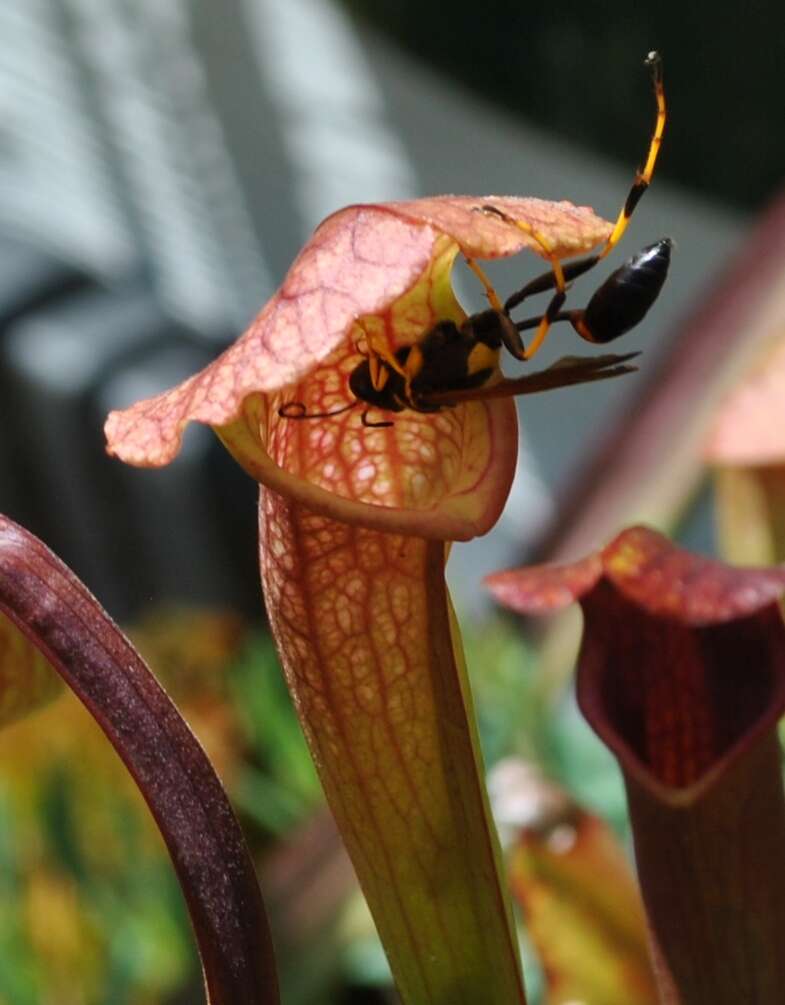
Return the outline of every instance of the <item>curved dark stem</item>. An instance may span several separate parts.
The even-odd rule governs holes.
[[[186,899],[199,948],[210,1005],[277,1005],[279,998],[271,935],[254,869],[238,823],[213,767],[178,711],[134,649],[79,579],[39,539],[0,515],[0,609],[43,654],[93,715],[137,782],[165,840]]]

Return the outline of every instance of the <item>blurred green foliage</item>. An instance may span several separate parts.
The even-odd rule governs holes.
[[[552,689],[540,672],[536,651],[522,636],[517,619],[498,613],[483,621],[462,625],[466,656],[474,695],[483,751],[488,769],[503,757],[514,755],[538,765],[546,775],[569,790],[576,800],[611,824],[622,837],[627,834],[627,814],[623,783],[614,758],[597,738],[578,711],[571,688],[554,699]]]
[[[161,843],[127,773],[91,719],[76,701],[66,694],[53,705],[0,733],[0,835],[0,884],[0,1002],[4,1005],[33,1005],[50,1002],[65,1005],[111,1002],[115,1005],[153,1005],[198,967],[179,888]]]
[[[188,1001],[201,1002],[200,971],[186,910],[166,850],[131,778],[88,713],[69,692],[46,708],[0,733],[0,1003],[7,1005],[159,1005],[192,988]],[[238,619],[230,615],[183,611],[153,614],[134,634],[135,641],[167,687],[211,757],[241,814],[255,854],[310,814],[321,801],[320,789],[268,637],[245,639]]]
[[[177,1005],[201,1001],[199,966],[182,897],[160,837],[132,781],[90,716],[69,693],[49,706],[0,733],[0,1005]],[[248,636],[234,615],[181,611],[152,614],[133,634],[135,642],[161,678],[206,749],[226,785],[256,856],[294,831],[322,805],[321,790],[284,683],[271,639],[261,631]],[[465,642],[487,764],[513,753],[535,761],[610,818],[623,825],[623,804],[616,767],[567,700],[554,704],[538,676],[536,659],[512,620],[499,616],[465,627]],[[342,919],[337,917],[328,959],[317,965],[321,947],[313,947],[314,973],[332,975],[342,966],[350,987],[385,984],[388,970],[367,914],[349,902]],[[286,1002],[335,1002],[337,991],[326,987],[323,1000],[308,981],[301,990],[293,980]],[[526,961],[531,989],[537,988],[535,960]],[[348,991],[346,1001],[370,1000]],[[341,962],[335,946],[347,947]]]
[[[264,633],[252,638],[229,676],[229,694],[244,736],[248,754],[232,788],[232,797],[235,807],[269,835],[282,838],[313,809],[322,802],[321,787],[293,710],[271,638]]]

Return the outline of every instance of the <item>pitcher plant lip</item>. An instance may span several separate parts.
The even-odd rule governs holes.
[[[492,573],[484,579],[485,584],[503,605],[522,614],[555,613],[573,602],[581,600],[604,576],[626,597],[654,616],[673,619],[681,624],[697,627],[721,623],[756,612],[776,600],[785,590],[785,566],[769,568],[734,567],[720,561],[693,554],[673,544],[663,534],[644,526],[626,528],[600,551],[570,563],[537,565]],[[670,586],[668,592],[658,592],[662,584]]]
[[[785,637],[778,601],[785,589],[785,566],[770,568],[737,568],[687,552],[649,528],[635,527],[623,531],[606,548],[577,562],[559,566],[537,566],[492,574],[484,581],[501,603],[520,613],[537,614],[555,612],[577,599],[583,605],[585,624],[576,685],[579,705],[594,729],[619,758],[624,770],[662,801],[674,806],[691,804],[712,787],[739,755],[776,723],[785,706],[785,648],[774,645]],[[662,734],[645,738],[658,757],[678,756],[667,745],[702,737],[707,745],[697,753],[700,766],[690,769],[692,753],[687,758],[684,778],[678,765],[661,775],[629,738],[641,724],[623,721],[625,701],[610,701],[610,692],[619,693],[629,685],[622,672],[633,666],[637,674],[636,702],[661,723]],[[752,667],[737,663],[720,667],[724,650],[733,650],[733,630],[739,644],[758,645]],[[732,681],[735,704],[729,701],[728,682],[731,671],[739,675]]]
[[[507,220],[475,210],[488,204],[535,228],[547,241],[556,259],[587,251],[608,238],[612,226],[587,208],[535,199],[511,197],[440,196],[407,202],[350,206],[323,221],[296,259],[279,289],[239,340],[209,366],[170,391],[109,415],[106,425],[108,452],[129,463],[153,467],[168,464],[179,451],[184,428],[191,420],[211,425],[245,469],[258,481],[321,514],[363,526],[435,539],[467,539],[489,530],[500,514],[512,480],[517,454],[517,424],[514,404],[509,398],[473,401],[428,414],[408,410],[395,414],[391,428],[364,428],[356,411],[323,417],[352,399],[346,379],[362,358],[361,345],[369,330],[393,351],[416,341],[439,320],[463,321],[466,316],[453,294],[449,276],[457,253],[483,259],[511,256],[526,248],[546,256],[540,244]],[[294,422],[278,410],[292,401],[317,414],[312,422]]]

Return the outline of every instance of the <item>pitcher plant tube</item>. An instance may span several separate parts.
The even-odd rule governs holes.
[[[680,550],[656,532],[638,526],[622,533],[602,551],[570,565],[533,567],[494,574],[486,581],[499,601],[520,613],[549,613],[579,599],[584,613],[584,635],[578,663],[577,697],[585,717],[618,759],[626,785],[640,881],[654,942],[654,957],[662,1002],[692,1005],[781,1001],[785,975],[781,944],[785,911],[785,813],[777,723],[785,707],[785,629],[777,600],[785,590],[785,569],[739,569]]]
[[[260,561],[267,610],[290,689],[325,789],[381,936],[404,1002],[523,1002],[524,994],[508,898],[500,881],[497,841],[490,818],[460,641],[443,578],[448,545],[489,531],[504,507],[516,464],[517,434],[514,395],[627,373],[629,356],[568,357],[544,371],[504,379],[497,365],[503,348],[526,360],[520,332],[534,324],[512,321],[511,312],[530,293],[548,291],[560,307],[564,280],[590,268],[611,246],[611,226],[586,208],[534,199],[444,196],[410,202],[348,207],[325,220],[302,250],[280,288],[239,341],[202,372],[169,392],[110,415],[106,428],[109,453],[137,466],[163,466],[175,456],[188,421],[207,423],[260,487]],[[477,261],[513,255],[530,249],[547,260],[549,271],[502,304]],[[485,285],[491,308],[468,318],[453,294],[449,276],[459,253]],[[570,269],[562,260],[599,246],[604,250]],[[556,320],[554,307],[537,321],[537,339]]]

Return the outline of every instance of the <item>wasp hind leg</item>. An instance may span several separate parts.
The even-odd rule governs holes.
[[[368,359],[369,375],[372,386],[375,391],[381,391],[387,383],[391,371],[406,379],[407,375],[405,368],[385,343],[362,328],[365,347],[358,341],[356,345],[357,352]]]
[[[599,255],[600,259],[605,258],[621,240],[627,228],[630,218],[642,196],[648,188],[653,175],[661,144],[667,117],[661,56],[656,52],[650,52],[644,63],[650,68],[657,109],[656,119],[644,167],[636,172],[635,179],[604,248]]]
[[[559,259],[555,254],[550,240],[542,233],[526,221],[514,218],[490,204],[479,207],[480,211],[489,215],[493,215],[514,226],[536,242],[551,265],[551,273],[547,274],[547,281],[542,277],[529,285],[531,293],[554,287],[556,291],[548,308],[543,316],[537,332],[528,349],[524,349],[522,345],[514,347],[514,343],[505,339],[505,345],[516,358],[527,361],[535,354],[545,340],[549,330],[552,316],[556,314],[566,299],[566,281],[564,269]],[[511,307],[517,305],[529,292],[520,291],[500,307],[501,313],[508,314]]]
[[[504,307],[492,283],[487,275],[474,259],[468,256],[464,256],[467,265],[472,271],[484,287],[486,297],[492,309],[499,312],[504,312]]]
[[[529,296],[554,288],[556,291],[544,315],[540,318],[535,336],[522,358],[530,359],[542,344],[553,321],[568,319],[559,312],[566,298],[566,283],[588,271],[610,254],[623,237],[635,208],[651,182],[660,149],[667,117],[661,57],[657,52],[650,52],[645,61],[651,72],[657,112],[644,167],[638,171],[605,245],[599,253],[563,266],[548,251],[548,242],[525,221],[514,220],[493,206],[479,207],[484,212],[496,215],[515,225],[537,241],[551,260],[552,271],[536,278],[506,300],[504,310],[507,314]],[[536,326],[529,322],[515,325],[519,332]]]

